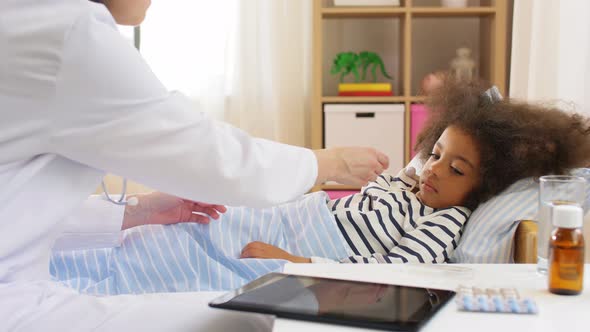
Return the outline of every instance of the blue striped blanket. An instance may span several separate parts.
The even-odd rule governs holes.
[[[54,251],[50,261],[50,272],[54,278],[81,292],[100,295],[109,295],[135,293],[197,291],[212,291],[234,289],[266,273],[280,270],[287,261],[275,259],[239,259],[240,253],[245,245],[253,241],[262,241],[282,248],[295,255],[307,257],[318,256],[334,259],[341,259],[349,256],[350,252],[326,205],[327,195],[321,192],[306,195],[295,201],[271,208],[257,209],[242,207],[229,207],[227,212],[207,225],[188,223],[165,226],[159,225],[141,226],[124,231],[122,246],[114,248],[84,250]]]

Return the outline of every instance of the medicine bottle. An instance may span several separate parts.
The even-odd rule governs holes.
[[[584,258],[584,240],[582,231],[583,217],[583,212],[580,207],[572,205],[558,205],[553,207],[552,216],[552,221],[554,229],[551,235],[549,247],[549,289],[552,293],[564,295],[575,295],[581,293],[583,286]]]

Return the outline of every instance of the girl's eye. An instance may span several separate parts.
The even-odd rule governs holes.
[[[465,174],[458,169],[454,167],[450,167],[452,168],[452,172],[458,175],[462,175],[461,176]]]
[[[440,159],[440,155],[437,154],[433,152],[429,154],[430,157],[435,159],[436,160]]]

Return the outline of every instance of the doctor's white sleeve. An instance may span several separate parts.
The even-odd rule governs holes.
[[[232,126],[208,118],[205,114],[194,109],[186,97],[181,94],[167,91],[134,48],[120,36],[108,18],[90,16],[81,18],[72,27],[66,40],[54,105],[48,112],[54,129],[49,143],[53,152],[87,165],[137,181],[164,192],[199,201],[230,205],[269,206],[293,199],[309,190],[315,182],[317,175],[317,160],[311,150],[255,138]],[[169,60],[174,61],[172,52]]]
[[[120,232],[124,216],[125,209],[125,205],[117,205],[110,202],[102,195],[91,195],[75,210],[68,216],[64,222],[64,231],[69,232],[94,233],[111,233]]]
[[[75,210],[69,215],[65,219],[61,226],[62,233],[53,245],[53,250],[74,250],[103,248],[120,246],[122,237],[121,228],[125,209],[125,205],[117,205],[110,202],[102,195],[91,195]]]

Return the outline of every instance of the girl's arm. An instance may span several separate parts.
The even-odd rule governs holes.
[[[255,241],[257,242],[252,242],[246,245],[242,250],[240,258],[254,258],[277,259],[282,259],[290,261],[296,263],[312,263],[311,259],[309,258],[298,256],[293,255],[288,252],[277,247],[263,242]]]

